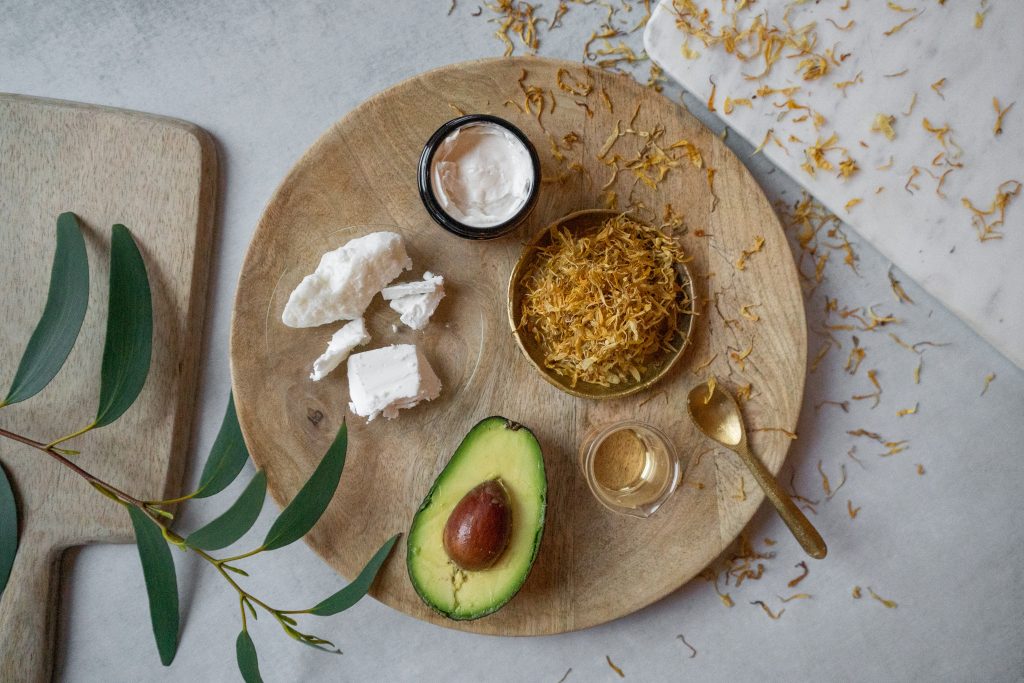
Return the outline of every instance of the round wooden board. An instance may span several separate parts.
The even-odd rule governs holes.
[[[404,539],[379,577],[372,594],[390,606],[424,620],[460,630],[503,635],[551,634],[589,627],[636,611],[684,585],[726,548],[752,516],[763,496],[731,452],[711,451],[685,414],[687,389],[713,372],[733,389],[751,383],[753,396],[745,404],[747,427],[795,428],[805,378],[806,330],[797,273],[782,228],[759,187],[732,152],[685,110],[629,78],[558,61],[519,57],[456,64],[417,76],[373,97],[332,126],[297,163],[269,202],[247,254],[238,287],[231,333],[232,376],[239,419],[255,463],[266,470],[272,494],[280,505],[292,498],[318,463],[347,414],[347,380],[343,367],[322,382],[309,381],[310,366],[337,327],[291,329],[279,321],[288,295],[326,252],[359,235],[389,227],[402,233],[415,267],[404,280],[430,270],[445,275],[447,295],[425,331],[391,330],[398,317],[377,297],[366,314],[375,347],[406,342],[419,343],[444,385],[441,396],[390,421],[381,418],[368,425],[350,414],[348,460],[338,494],[306,542],[345,577],[352,578],[386,538],[409,527],[414,511],[466,432],[483,417],[500,414],[529,426],[542,444],[549,480],[547,523],[536,565],[519,595],[497,614],[472,622],[451,622],[428,609],[414,592],[407,577]],[[699,304],[694,342],[683,362],[647,393],[610,401],[590,401],[566,395],[544,381],[519,353],[507,326],[505,287],[524,241],[549,222],[576,209],[606,206],[603,187],[613,171],[596,157],[619,120],[624,130],[632,118],[634,131],[665,130],[656,142],[663,149],[684,138],[701,151],[704,168],[684,157],[653,190],[625,169],[611,186],[621,206],[662,215],[666,203],[685,218],[686,232],[677,232],[691,261]],[[416,192],[416,164],[425,140],[441,124],[464,110],[506,117],[528,134],[540,153],[545,180],[535,212],[517,232],[498,240],[475,242],[455,238],[431,222]],[[591,496],[577,467],[577,447],[589,428],[626,417],[644,419],[666,432],[689,463],[683,485],[656,515],[645,520],[610,513]],[[783,431],[753,431],[751,445],[774,473],[781,467],[790,442]],[[594,87],[588,96],[567,94],[556,85],[559,68]],[[644,139],[631,133],[617,141],[608,157],[634,158]],[[544,115],[523,111],[524,87],[543,87]],[[557,160],[548,135],[560,140],[571,131],[582,138]],[[740,271],[733,264],[762,235],[765,242]],[[707,167],[715,169],[713,197],[707,181]],[[759,321],[740,315],[745,304]],[[586,173],[568,170],[577,161]]]

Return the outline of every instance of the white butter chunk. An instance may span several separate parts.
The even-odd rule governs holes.
[[[415,330],[421,330],[425,327],[438,305],[445,295],[442,276],[433,274],[428,271],[424,275],[423,282],[402,283],[386,288],[381,292],[385,299],[390,299],[390,307],[400,314],[401,323]]]
[[[411,408],[425,400],[432,400],[440,394],[441,383],[425,358],[415,345],[404,344],[390,346],[350,355],[347,364],[350,400],[349,409],[369,422],[382,414],[389,419],[396,417],[399,410]]]
[[[304,278],[291,294],[282,315],[283,323],[291,327],[313,327],[340,320],[354,320],[362,316],[374,296],[412,264],[400,235],[392,232],[376,232],[350,241],[341,247],[325,254],[314,272]]]
[[[319,381],[345,361],[353,349],[372,340],[366,329],[364,321],[361,317],[346,324],[334,333],[324,353],[314,361],[313,370],[310,376],[312,380]]]
[[[422,280],[409,282],[400,283],[386,287],[381,290],[382,297],[388,301],[416,294],[427,294],[432,293],[439,289],[443,289],[444,278],[440,275],[435,275],[429,271],[424,273]]]

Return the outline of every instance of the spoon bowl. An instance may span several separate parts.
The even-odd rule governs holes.
[[[733,395],[719,385],[713,377],[709,382],[696,385],[689,393],[687,399],[688,413],[700,431],[709,438],[737,453],[805,551],[813,558],[822,559],[828,554],[826,544],[816,529],[781,487],[759,458],[749,450],[740,408]]]
[[[746,438],[738,405],[731,394],[716,386],[710,387],[706,384],[701,384],[691,390],[688,396],[688,409],[691,417],[705,435],[729,448],[736,447],[745,442]]]

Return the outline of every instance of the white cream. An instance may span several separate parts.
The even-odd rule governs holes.
[[[468,226],[484,228],[496,226],[512,218],[526,203],[533,187],[534,171],[532,157],[523,142],[502,126],[488,122],[466,124],[453,132],[440,143],[433,157],[431,167],[431,188],[438,203],[447,214],[457,221]]]

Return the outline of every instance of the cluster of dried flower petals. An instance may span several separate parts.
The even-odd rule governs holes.
[[[595,234],[580,236],[553,225],[549,243],[539,249],[532,266],[521,278],[524,293],[519,327],[532,336],[542,351],[545,366],[575,383],[580,380],[608,387],[641,378],[653,358],[663,351],[671,350],[683,316],[690,312],[676,265],[686,259],[681,249],[669,235],[621,215],[607,221]]]

